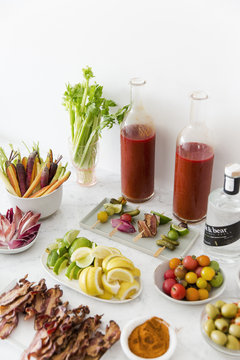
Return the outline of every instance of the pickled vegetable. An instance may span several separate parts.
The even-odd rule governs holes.
[[[221,331],[217,330],[213,330],[210,335],[210,336],[212,340],[213,341],[217,344],[222,346],[226,344],[227,340],[227,336]]]

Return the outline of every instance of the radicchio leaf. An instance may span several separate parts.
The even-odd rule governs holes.
[[[114,228],[117,227],[119,231],[127,233],[132,233],[136,232],[136,231],[133,225],[129,222],[124,220],[118,219],[111,219],[111,223]]]
[[[11,208],[7,210],[6,217],[10,223],[12,223],[14,214],[13,209],[14,208]]]

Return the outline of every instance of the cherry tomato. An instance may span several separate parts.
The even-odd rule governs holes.
[[[131,215],[126,213],[127,214],[122,214],[120,217],[120,219],[125,221],[132,222],[132,216]]]
[[[209,267],[203,267],[202,271],[201,272],[201,277],[206,280],[209,281],[211,281],[215,275],[215,272],[213,268]]]
[[[162,289],[164,292],[165,293],[169,295],[170,295],[171,291],[171,287],[172,288],[175,283],[176,285],[176,280],[172,278],[170,278],[168,279],[163,282]]]
[[[173,297],[175,299],[180,300],[184,298],[186,293],[185,287],[181,284],[177,283],[178,284],[174,284],[171,289],[171,297]]]
[[[187,271],[183,265],[181,265],[177,266],[174,270],[174,273],[177,278],[180,279],[184,279],[187,272]]]
[[[202,256],[198,256],[197,259],[199,265],[203,267],[208,266],[209,266],[210,262],[210,258],[206,255],[200,255]]]
[[[179,265],[181,264],[181,260],[178,258],[173,258],[169,261],[169,265],[170,269],[174,269]]]
[[[166,279],[171,278],[175,279],[175,277],[174,270],[172,269],[167,269],[169,270],[165,271],[164,276],[165,281]]]
[[[186,299],[189,301],[195,301],[199,300],[199,293],[197,289],[191,287],[187,289],[186,292]]]
[[[207,290],[202,288],[198,290],[199,294],[199,298],[200,300],[204,300],[208,298],[209,296],[209,294]]]
[[[202,266],[199,266],[194,270],[198,277],[201,277],[201,272],[203,268]]]
[[[197,268],[198,264],[198,263],[195,257],[193,256],[185,256],[182,262],[184,266],[187,270],[193,270]]]
[[[197,287],[201,289],[205,289],[207,286],[207,281],[201,277],[199,277],[196,282]]]
[[[197,280],[197,274],[194,272],[188,272],[185,276],[185,280],[190,284],[195,284]]]

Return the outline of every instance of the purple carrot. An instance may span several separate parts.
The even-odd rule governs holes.
[[[49,169],[47,165],[46,165],[43,170],[41,174],[41,181],[40,179],[41,188],[42,188],[48,185],[49,181]]]
[[[36,156],[38,156],[38,152],[36,151],[32,152],[29,156],[27,161],[26,176],[26,184],[28,189],[30,185],[31,184],[32,174],[34,166],[34,164]]]
[[[23,196],[27,190],[26,179],[26,172],[23,164],[22,164],[19,159],[18,162],[16,165],[16,169],[18,181],[20,189],[21,195]]]
[[[61,161],[62,157],[62,155],[60,155],[57,160],[54,161],[56,162],[51,162],[49,172],[49,179],[48,183],[50,183],[54,176],[56,172],[58,167],[58,163]]]

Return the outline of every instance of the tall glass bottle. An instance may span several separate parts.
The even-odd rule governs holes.
[[[146,82],[143,80],[138,78],[134,78],[130,80],[131,90],[131,109],[121,126],[121,183],[122,193],[129,201],[136,202],[142,202],[151,198],[154,193],[154,172],[155,150],[155,130],[153,122],[150,116],[145,112],[142,100],[142,92]]]
[[[211,134],[205,123],[206,111],[206,105],[208,97],[206,93],[197,91],[192,94],[191,97],[190,124],[181,131],[177,137],[176,152],[173,208],[173,214],[183,221],[197,222],[206,217],[208,197],[210,191],[214,156],[213,145]]]

